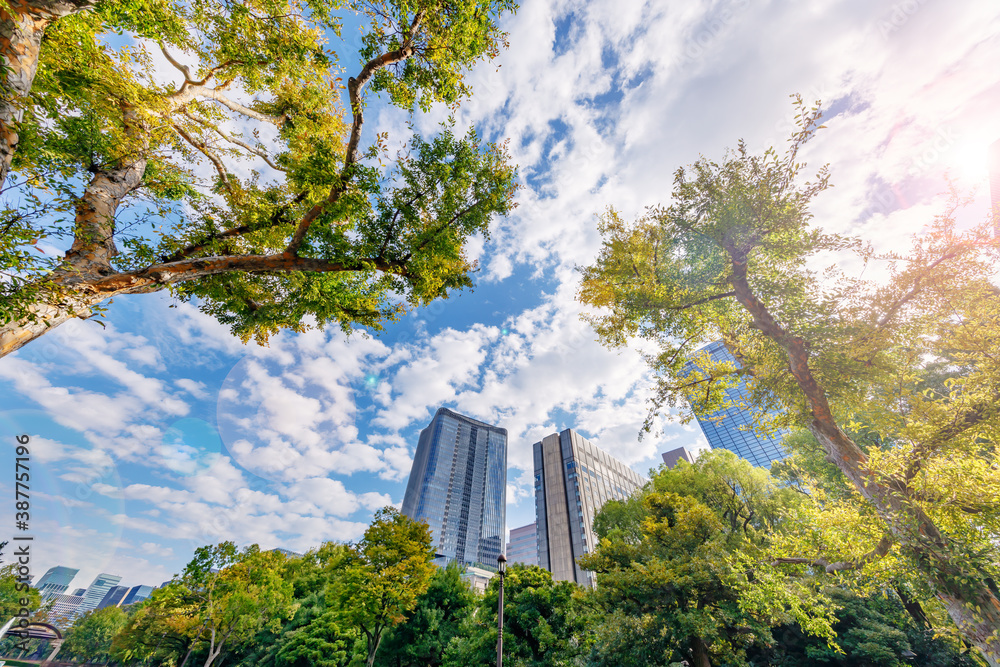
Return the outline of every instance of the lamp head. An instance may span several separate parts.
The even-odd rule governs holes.
[[[498,571],[500,574],[504,574],[506,569],[506,565],[507,559],[503,554],[500,554],[497,559],[498,565]]]

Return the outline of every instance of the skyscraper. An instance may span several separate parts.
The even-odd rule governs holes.
[[[102,573],[97,576],[93,582],[86,590],[81,601],[75,610],[74,615],[79,616],[98,607],[101,602],[112,588],[116,586],[121,581],[121,576]]]
[[[152,586],[146,585],[138,585],[131,588],[124,598],[122,600],[119,606],[123,607],[127,605],[139,602],[148,598],[154,590]]]
[[[663,461],[667,464],[668,468],[672,468],[682,459],[690,463],[694,463],[697,457],[686,447],[683,446],[661,454]]]
[[[129,591],[129,587],[119,586],[114,586],[107,591],[107,593],[95,609],[102,609],[111,606],[120,606],[123,599]]]
[[[594,549],[597,541],[592,527],[595,514],[607,500],[626,498],[648,481],[627,466],[595,446],[571,429],[566,429],[560,433],[547,436],[533,445],[535,481],[537,539],[539,565],[549,570],[555,580],[566,580],[593,586],[593,574],[581,569],[575,560]]]
[[[60,595],[65,593],[73,579],[80,570],[61,566],[57,566],[49,569],[41,578],[36,586],[40,593],[43,600],[56,595]]]
[[[525,526],[511,529],[510,534],[510,541],[507,546],[506,555],[508,563],[522,563],[528,565],[538,565],[536,522]]]
[[[505,535],[507,430],[478,421],[441,407],[427,428],[421,431],[402,506],[402,513],[415,520],[427,522],[431,528],[433,547],[438,555],[436,562],[441,565],[454,560],[462,565],[480,565],[495,570]]]
[[[729,406],[709,415],[697,415],[698,421],[710,445],[714,448],[727,449],[757,466],[767,468],[775,461],[783,459],[787,454],[780,444],[786,432],[778,431],[768,436],[759,435],[753,428],[754,416],[761,414],[750,405],[750,393],[745,381],[742,377],[737,385],[726,390]],[[728,350],[722,341],[716,341],[698,350],[708,353],[714,362],[727,361],[738,364],[737,360]],[[692,361],[686,364],[686,374],[693,372],[697,368]]]

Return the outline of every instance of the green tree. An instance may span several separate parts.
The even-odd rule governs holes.
[[[799,526],[802,502],[794,491],[778,487],[765,470],[756,468],[726,450],[704,452],[695,464],[681,463],[673,469],[661,468],[645,488],[626,501],[610,506],[610,516],[605,516],[603,507],[594,521],[600,542],[596,551],[579,559],[581,566],[599,573],[594,599],[606,615],[599,623],[595,665],[636,664],[665,665],[687,658],[695,667],[708,667],[713,659],[732,665],[746,664],[746,650],[773,642],[771,628],[795,621],[809,633],[831,639],[829,604],[808,579],[791,578],[771,565],[770,544],[775,532]]]
[[[582,612],[583,590],[573,582],[554,582],[551,573],[538,567],[513,564],[506,571],[504,582],[504,663],[518,667],[566,666],[576,664],[585,655],[589,647],[585,617]],[[444,661],[449,667],[485,667],[496,663],[499,577],[493,577],[474,614],[467,616],[462,630],[449,646]]]
[[[428,589],[435,566],[431,562],[433,555],[430,531],[426,523],[415,522],[392,507],[386,507],[376,512],[373,521],[362,538],[351,550],[350,560],[332,583],[330,592],[331,606],[335,605],[347,626],[360,630],[366,641],[366,666],[374,666],[375,656],[386,630],[399,625],[415,607],[419,598]]]
[[[26,583],[18,581],[18,563],[11,563],[0,568],[0,618],[4,619],[0,623],[4,623],[12,617],[21,615],[22,609],[26,609],[29,615],[39,608],[41,604],[40,592]]]
[[[110,606],[103,609],[88,612],[76,619],[66,636],[61,652],[87,663],[106,663],[110,661],[112,642],[116,635],[125,628],[127,621],[127,614],[117,606]]]
[[[444,653],[451,639],[459,635],[462,623],[475,609],[476,597],[468,583],[462,579],[462,569],[453,561],[447,567],[437,569],[432,576],[427,591],[418,598],[416,606],[408,619],[388,632],[383,641],[375,664],[385,667],[437,667],[443,664]]]
[[[995,543],[1000,515],[1000,480],[995,445],[1000,419],[995,398],[1000,387],[999,291],[992,281],[997,269],[996,240],[986,224],[964,232],[956,229],[952,210],[931,221],[908,253],[877,256],[856,239],[825,233],[810,224],[809,201],[829,186],[825,167],[814,181],[801,183],[798,152],[817,130],[820,112],[800,107],[800,127],[784,155],[772,149],[755,156],[742,143],[719,164],[704,158],[676,173],[673,201],[629,225],[612,210],[600,222],[605,245],[595,264],[585,270],[580,296],[585,303],[608,309],[591,320],[604,343],[623,346],[634,334],[654,341],[660,348],[648,358],[658,378],[656,408],[689,403],[696,414],[709,414],[726,402],[724,389],[747,377],[754,403],[778,416],[759,427],[800,426],[808,429],[824,453],[871,508],[880,526],[872,538],[843,540],[835,548],[786,560],[832,572],[869,563],[895,550],[941,600],[966,638],[997,663],[1000,653],[1000,598],[996,585],[998,555]],[[852,253],[862,261],[885,262],[891,277],[882,284],[844,275],[835,268],[820,276],[809,262],[823,253]],[[945,392],[923,382],[929,365],[953,358],[967,371],[944,381]],[[702,342],[722,338],[741,364],[716,363],[694,351]],[[848,431],[854,427],[868,429],[890,446],[864,451]],[[698,362],[694,373],[684,371],[688,360]]]
[[[198,599],[192,592],[180,583],[174,582],[153,591],[149,598],[131,607],[125,625],[114,638],[110,650],[111,656],[118,662],[126,664],[138,661],[149,662],[181,664],[187,660],[197,642],[195,635],[201,624],[198,618]]]
[[[472,234],[487,234],[490,220],[511,210],[516,176],[501,145],[482,145],[474,132],[456,133],[449,121],[434,138],[410,137],[407,149],[388,156],[388,135],[362,141],[368,91],[382,92],[391,103],[416,112],[438,102],[454,105],[470,93],[462,74],[475,62],[495,56],[506,40],[494,21],[515,6],[508,0],[388,0],[342,3],[333,0],[167,1],[100,3],[96,11],[73,12],[88,3],[63,3],[68,13],[47,26],[29,96],[18,101],[17,139],[0,142],[14,153],[13,171],[23,178],[9,190],[0,228],[0,357],[74,317],[90,317],[114,296],[170,289],[179,299],[192,299],[243,338],[264,341],[275,331],[335,323],[347,330],[357,325],[377,329],[406,310],[470,285],[474,264],[465,255],[465,242]],[[354,68],[326,46],[326,36],[340,33],[344,11],[356,14],[362,22],[361,62]],[[159,84],[146,45],[156,43],[178,83]],[[237,161],[249,158],[266,162],[277,181],[256,172],[238,177]],[[33,247],[43,238],[70,248],[60,258],[42,254]],[[198,180],[192,165],[202,159],[215,170],[210,181]],[[355,72],[344,84],[340,75],[349,66]],[[241,104],[236,88],[254,100]],[[109,38],[122,31],[134,39]]]
[[[181,583],[192,595],[197,605],[194,617],[199,624],[193,638],[206,653],[204,667],[209,667],[218,658],[225,648],[250,641],[265,627],[275,630],[294,612],[291,584],[284,578],[285,555],[275,552],[261,552],[255,544],[239,552],[233,542],[223,542],[218,545],[199,548],[181,576]]]

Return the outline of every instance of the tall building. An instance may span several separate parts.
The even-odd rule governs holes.
[[[440,566],[454,560],[462,565],[480,565],[495,570],[505,536],[507,430],[481,422],[441,407],[437,412],[428,427],[421,431],[402,506],[402,514],[418,521],[426,521],[430,526],[434,548],[438,556],[435,560]]]
[[[154,589],[152,586],[144,585],[138,585],[131,588],[124,598],[122,600],[119,606],[123,607],[127,605],[140,602],[148,598]]]
[[[56,595],[60,595],[65,593],[73,579],[80,570],[61,566],[57,566],[49,569],[38,582],[36,586],[40,593],[43,600]]]
[[[737,385],[726,390],[729,406],[709,415],[697,415],[698,421],[711,447],[729,450],[758,467],[770,468],[772,463],[786,457],[787,453],[782,447],[781,442],[787,432],[782,430],[775,432],[768,436],[759,435],[754,429],[753,422],[755,416],[760,415],[760,411],[754,409],[750,403],[750,391],[742,377]],[[708,353],[714,362],[728,361],[738,364],[736,358],[731,354],[722,341],[716,341],[698,350]],[[685,371],[688,375],[696,369],[695,363],[688,361]]]
[[[555,580],[573,581],[583,585],[593,585],[593,574],[582,570],[576,561],[581,556],[594,550],[597,542],[593,529],[594,515],[605,502],[612,499],[623,500],[648,481],[569,428],[560,433],[547,436],[533,446],[534,459],[538,564],[550,571]]]
[[[697,457],[686,447],[683,446],[661,454],[661,455],[665,464],[667,464],[668,468],[673,468],[681,459],[693,464]]]
[[[52,596],[53,604],[49,613],[49,621],[54,624],[65,629],[71,624],[76,615],[79,606],[83,599],[83,596],[57,594]]]
[[[79,588],[74,590],[74,592],[70,595],[74,596],[78,596],[81,597],[85,595],[87,589],[85,588]]]
[[[990,147],[989,154],[990,188],[991,192],[991,211],[993,215],[995,235],[1000,237],[1000,140],[996,140]]]
[[[107,593],[95,609],[102,609],[111,606],[119,606],[129,591],[129,588],[124,586],[113,586]]]
[[[511,529],[510,534],[510,541],[507,545],[506,556],[509,563],[522,563],[526,565],[538,565],[536,522],[528,525]]]
[[[116,586],[121,581],[121,576],[102,573],[97,576],[93,582],[87,589],[75,611],[75,615],[78,616],[92,610],[96,609],[101,602],[112,588]]]

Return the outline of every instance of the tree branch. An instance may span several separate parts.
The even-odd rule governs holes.
[[[206,156],[213,164],[226,190],[232,192],[229,176],[227,172],[224,164],[219,156],[209,149],[206,143],[195,138],[177,124],[171,124],[172,129],[188,143],[193,147]]]
[[[287,171],[278,165],[270,158],[266,152],[260,149],[229,135],[216,125],[206,120],[196,116],[185,110],[182,114],[191,120],[196,122],[212,130],[225,140],[230,143],[243,148],[255,155],[261,158],[272,168],[279,171]]]
[[[346,189],[352,166],[357,162],[357,152],[364,120],[361,91],[378,70],[394,63],[400,62],[413,55],[412,41],[423,19],[426,10],[420,10],[415,16],[410,28],[410,33],[400,48],[372,59],[364,66],[358,76],[349,78],[348,89],[353,117],[352,126],[339,182],[334,186],[326,200],[315,205],[301,220],[286,249],[287,253],[296,254],[302,243],[309,228],[325,207],[336,202]]]
[[[802,564],[823,569],[825,573],[832,574],[846,570],[859,569],[869,562],[882,557],[886,555],[894,542],[887,536],[883,536],[876,547],[871,551],[856,559],[846,561],[830,562],[822,558],[800,558],[796,557],[778,558],[773,561],[771,565],[788,564]]]

